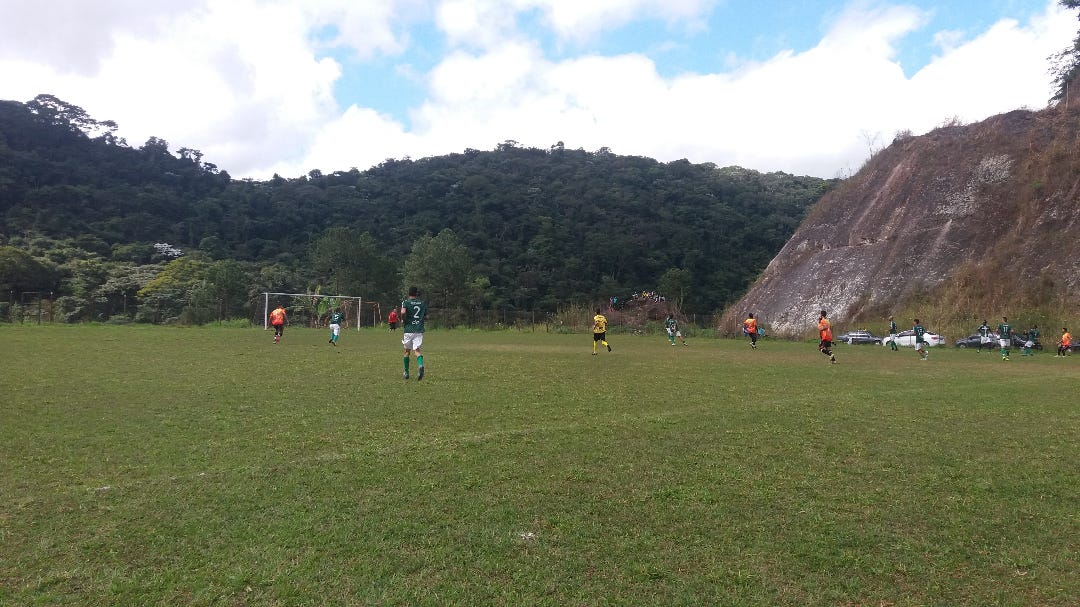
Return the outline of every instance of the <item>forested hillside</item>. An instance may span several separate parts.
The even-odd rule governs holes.
[[[154,137],[136,149],[115,136],[116,124],[91,118],[79,108],[47,95],[28,102],[0,102],[0,299],[23,303],[31,292],[51,292],[61,316],[70,320],[126,317],[154,322],[174,318],[194,322],[229,316],[251,316],[254,295],[266,290],[355,294],[390,303],[398,298],[404,281],[424,287],[434,305],[548,311],[570,303],[585,304],[642,290],[659,290],[691,312],[712,312],[737,299],[786,242],[809,208],[834,183],[815,178],[616,155],[608,151],[524,148],[509,140],[490,151],[471,150],[442,157],[388,160],[375,168],[258,181],[233,179],[187,147],[171,153],[168,143]]]

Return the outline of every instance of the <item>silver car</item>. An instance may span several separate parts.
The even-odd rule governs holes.
[[[914,329],[908,329],[897,334],[896,341],[897,345],[901,347],[914,347],[915,343]],[[945,345],[945,337],[927,330],[923,336],[926,343],[929,347]],[[883,338],[882,345],[888,345],[890,338]]]

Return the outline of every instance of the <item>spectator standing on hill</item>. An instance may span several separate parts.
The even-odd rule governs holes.
[[[665,322],[666,333],[671,345],[675,347],[675,338],[678,337],[684,347],[688,345],[685,341],[679,327],[678,321],[674,318],[672,314],[669,314]]]
[[[898,351],[897,338],[898,333],[897,326],[893,316],[890,315],[889,320],[889,327],[888,331],[889,335],[889,346],[892,351]]]
[[[607,320],[605,316],[601,313],[601,309],[598,307],[593,318],[593,350],[592,354],[597,355],[598,344],[606,347],[607,351],[611,353],[611,347],[606,340],[606,334]]]
[[[1003,316],[1002,321],[998,326],[997,330],[999,338],[999,345],[1001,349],[1002,361],[1009,361],[1009,356],[1012,337],[1012,329],[1008,321],[1007,317]]]
[[[270,325],[274,327],[274,343],[277,344],[283,335],[284,326],[287,321],[287,315],[284,306],[280,305],[272,311],[269,314]]]
[[[981,353],[981,351],[984,346],[988,349],[990,349],[991,338],[990,336],[991,330],[985,318],[977,331],[980,337],[978,352]]]
[[[743,321],[743,328],[744,334],[748,335],[750,339],[750,344],[752,349],[756,349],[756,344],[758,337],[758,324],[753,313],[749,313],[747,319]]]
[[[1064,357],[1070,351],[1071,345],[1071,335],[1066,327],[1062,327],[1062,335],[1058,343],[1059,345],[1056,356]]]
[[[826,310],[821,310],[818,323],[818,329],[820,341],[819,344],[819,351],[830,358],[831,363],[836,363],[835,357],[831,349],[832,345],[833,335],[830,323],[827,318],[827,314]]]
[[[421,351],[425,329],[424,324],[428,310],[427,305],[419,296],[418,287],[410,287],[407,299],[401,302],[400,313],[403,320],[403,335],[402,344],[404,348],[404,356],[403,360],[404,372],[403,379],[409,380],[410,354],[415,351],[418,371],[417,376],[418,382],[424,378],[424,359]]]
[[[920,361],[925,361],[928,357],[928,352],[924,335],[926,330],[921,324],[919,319],[917,317],[914,321],[913,331],[915,338],[915,346],[916,350],[920,355]]]

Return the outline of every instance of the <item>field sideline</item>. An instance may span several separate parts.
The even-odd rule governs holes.
[[[0,605],[598,605],[1063,606],[1080,604],[1080,401],[1076,398],[1080,357],[1054,358],[1052,350],[1030,358],[933,347],[925,363],[910,349],[839,345],[834,366],[809,343],[764,341],[752,352],[744,340],[688,339],[690,347],[671,347],[663,336],[610,335],[613,352],[591,357],[591,336],[520,332],[430,331],[425,339],[426,379],[403,382],[400,332],[344,330],[338,348],[328,345],[325,330],[288,328],[280,346],[262,329],[0,325]]]

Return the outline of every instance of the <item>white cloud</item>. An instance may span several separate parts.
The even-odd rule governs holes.
[[[699,30],[705,27],[704,19],[719,0],[560,0],[439,0],[436,10],[436,22],[451,44],[476,48],[490,48],[503,42],[519,39],[521,34],[519,20],[534,14],[559,40],[583,45],[602,32],[615,30],[635,21],[648,19],[662,21],[670,27],[680,25],[689,30]]]
[[[92,11],[76,0],[31,9],[31,3],[0,0],[0,98],[26,100],[46,92],[83,107],[95,118],[117,120],[121,134],[136,146],[152,135],[204,151],[204,158],[237,176],[299,175],[316,168],[325,171],[365,168],[390,157],[418,157],[462,151],[466,147],[489,149],[506,139],[544,148],[560,140],[573,149],[609,147],[618,153],[826,176],[858,168],[871,147],[885,145],[900,128],[923,132],[955,115],[967,122],[1022,106],[1041,107],[1050,95],[1047,57],[1071,44],[1076,16],[1048,0],[1045,13],[1028,22],[1004,21],[969,41],[949,32],[935,33],[941,50],[929,65],[907,78],[896,61],[897,48],[907,35],[926,27],[927,15],[910,7],[882,5],[839,12],[821,42],[807,52],[785,52],[751,65],[732,58],[732,71],[664,77],[646,54],[548,58],[542,41],[529,39],[518,19],[546,23],[559,38],[577,45],[602,31],[646,18],[691,28],[699,24],[718,0],[232,0],[190,4],[161,1],[103,0]],[[358,60],[401,56],[414,45],[412,24],[428,19],[442,32],[451,48],[423,77],[428,98],[408,110],[409,122],[359,106],[340,108],[333,95],[344,67],[324,54],[328,48],[345,48]],[[418,73],[408,60],[395,59],[398,73]],[[61,8],[69,18],[49,25]],[[434,45],[421,52],[444,52]]]
[[[166,0],[103,0],[92,2],[81,0],[50,0],[46,2],[28,2],[24,0],[0,0],[0,57],[52,65],[60,73],[93,76],[114,49],[113,37],[117,34],[139,32],[147,36],[156,36],[166,28],[168,22],[189,11],[197,10],[202,2],[179,3]]]
[[[1052,7],[1025,26],[1013,20],[1001,21],[979,37],[949,49],[911,79],[912,102],[917,104],[910,112],[913,129],[925,130],[951,116],[969,122],[997,113],[1026,106],[1032,108],[1043,107],[1052,94],[1050,82],[1048,57],[1066,48],[1076,33],[1075,15],[1056,7]]]
[[[306,15],[304,20],[294,24],[312,29],[330,27],[336,34],[326,39],[325,44],[332,47],[346,47],[352,49],[357,59],[367,59],[383,55],[397,55],[404,51],[408,43],[407,28],[429,11],[427,0],[307,0],[303,2],[285,2],[285,4],[293,4]]]
[[[445,35],[451,46],[464,46],[476,48],[486,48],[495,46],[518,37],[517,18],[524,5],[523,0],[443,0],[438,3],[435,16],[436,24]]]
[[[17,77],[0,79],[2,97],[25,101],[45,91],[84,108],[95,118],[116,120],[121,126],[120,134],[136,147],[152,135],[169,140],[173,147],[195,147],[203,150],[205,159],[239,175],[254,172],[284,157],[298,157],[310,134],[337,114],[332,87],[341,70],[333,60],[317,58],[311,50],[306,15],[299,7],[285,3],[263,5],[251,0],[217,3],[172,16],[168,25],[148,32],[122,21],[86,22],[83,27],[112,27],[109,42],[98,58],[96,71],[68,75],[63,61],[53,62],[50,55],[35,63],[0,56],[0,73],[13,73]]]
[[[648,18],[659,19],[670,25],[686,23],[692,28],[703,28],[703,19],[718,2],[714,0],[588,0],[533,0],[534,6],[545,14],[545,19],[561,38],[578,41],[585,40],[604,30],[615,29],[633,21]]]

